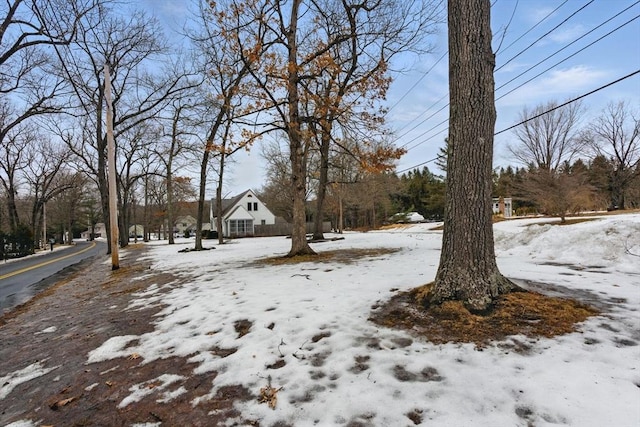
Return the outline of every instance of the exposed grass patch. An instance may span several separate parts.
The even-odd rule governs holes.
[[[315,255],[304,255],[292,257],[285,257],[287,256],[265,258],[254,262],[260,265],[281,265],[305,263],[324,263],[337,262],[345,264],[351,264],[356,261],[365,258],[373,258],[398,252],[401,249],[395,248],[376,248],[372,249],[344,249],[320,252]]]
[[[478,347],[482,347],[493,341],[500,341],[510,336],[523,335],[531,338],[542,337],[552,337],[569,333],[575,331],[577,324],[600,312],[596,309],[571,299],[551,297],[536,292],[518,291],[500,296],[490,313],[486,315],[471,314],[460,301],[448,301],[441,304],[424,307],[421,302],[430,285],[426,285],[407,292],[398,294],[382,305],[374,306],[374,311],[370,318],[374,323],[391,328],[407,329],[427,340],[437,344],[450,342],[463,343],[475,343]]]

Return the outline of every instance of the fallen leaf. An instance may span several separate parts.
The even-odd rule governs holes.
[[[275,409],[277,402],[277,394],[283,387],[278,388],[274,388],[270,385],[267,386],[260,389],[260,398],[259,403],[267,403],[271,409]]]
[[[56,402],[51,405],[50,404],[50,408],[53,410],[56,410],[60,408],[65,406],[70,403],[76,399],[76,397],[72,397],[70,398],[64,399]]]
[[[106,381],[105,384],[110,387],[114,385],[115,383],[111,381]]]
[[[128,358],[128,360],[135,360],[141,357],[140,354],[136,353],[132,353]]]

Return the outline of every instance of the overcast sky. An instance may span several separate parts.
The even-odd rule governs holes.
[[[539,105],[554,101],[560,103],[583,95],[640,69],[640,1],[629,0],[494,0],[492,8],[492,26],[494,33],[494,50],[497,50],[495,79],[496,83],[497,132],[518,122],[519,114],[525,107],[532,109]],[[398,163],[398,171],[403,171],[433,159],[447,136],[448,100],[448,70],[446,27],[442,26],[440,34],[434,38],[435,52],[410,61],[410,70],[397,75],[388,95],[388,106],[392,107],[387,117],[388,123],[396,133],[396,145],[408,148],[408,152]],[[587,112],[585,122],[599,114],[609,101],[627,100],[636,109],[640,108],[640,73],[583,99]],[[263,168],[259,144],[251,153],[242,155],[230,172],[225,194],[237,194],[249,188],[259,190],[263,185]],[[181,28],[188,14],[187,9],[196,0],[142,0],[141,4],[167,27],[167,33]],[[514,133],[505,132],[496,136],[494,166],[518,165],[505,149]],[[431,162],[425,165],[438,173],[436,166]]]

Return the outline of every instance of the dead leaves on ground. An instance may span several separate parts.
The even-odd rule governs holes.
[[[283,387],[276,388],[272,387],[271,382],[271,378],[269,375],[268,380],[268,385],[260,389],[259,403],[267,403],[271,409],[275,409],[277,404],[277,394]]]
[[[318,263],[323,263],[336,262],[344,264],[350,264],[362,258],[367,258],[378,257],[394,253],[401,250],[397,248],[375,248],[373,249],[346,249],[326,251],[320,252],[314,255],[303,255],[291,257],[275,257],[262,259],[255,262],[257,264],[275,265],[296,264],[307,262]]]
[[[71,397],[65,399],[59,400],[49,405],[50,409],[55,410],[57,410],[63,407],[77,399],[77,397]]]
[[[512,336],[523,335],[533,339],[540,337],[548,338],[573,332],[578,324],[599,313],[596,309],[571,299],[552,297],[533,292],[512,292],[499,297],[492,311],[486,315],[477,315],[469,312],[460,301],[447,301],[441,304],[424,307],[421,303],[424,288],[417,288],[409,292],[399,293],[386,302],[375,306],[370,318],[373,322],[383,326],[409,330],[436,344],[451,342],[475,343],[480,349],[493,341],[500,341]]]

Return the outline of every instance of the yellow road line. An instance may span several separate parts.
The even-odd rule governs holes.
[[[57,258],[38,264],[28,267],[9,273],[0,276],[0,280],[14,276],[34,269],[39,268],[70,257],[78,255],[91,249],[96,246],[96,242],[92,242],[90,246],[72,254],[67,255]]]

